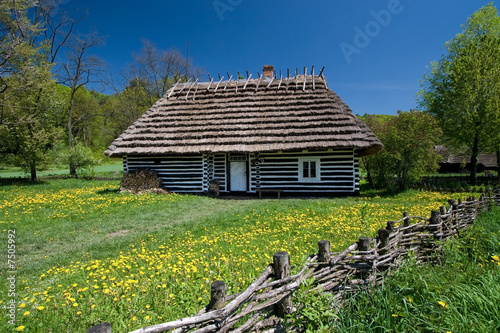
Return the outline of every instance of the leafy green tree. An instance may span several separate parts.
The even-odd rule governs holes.
[[[418,111],[399,112],[397,115],[388,119],[375,116],[365,116],[366,123],[384,144],[384,148],[378,155],[362,157],[362,162],[369,175],[369,180],[374,187],[385,188],[395,187],[399,190],[403,190],[411,184],[416,182],[426,173],[437,170],[440,156],[435,152],[434,147],[440,140],[442,132],[435,118],[428,114]]]
[[[70,96],[67,114],[67,122],[66,126],[67,136],[67,143],[70,150],[73,148],[74,130],[75,125],[80,119],[75,117],[75,105],[76,95],[79,90],[85,87],[88,83],[92,82],[96,72],[102,71],[103,65],[102,61],[96,56],[91,54],[90,50],[103,42],[102,38],[95,31],[83,36],[78,36],[71,42],[66,55],[67,61],[62,66],[60,73],[61,82],[70,88]],[[71,176],[76,176],[76,171],[77,167],[70,158],[69,170]]]
[[[491,3],[477,11],[468,19],[461,32],[445,44],[446,53],[439,62],[432,62],[430,73],[424,75],[419,100],[420,108],[437,117],[444,132],[447,145],[456,149],[462,149],[467,148],[471,156],[471,169],[470,180],[471,184],[476,184],[477,168],[477,157],[479,153],[497,150],[500,142],[500,18],[497,10]]]
[[[32,42],[40,31],[37,25],[31,23],[28,17],[28,13],[36,3],[32,1],[14,0],[0,2],[0,54],[2,58],[0,62],[0,73],[2,84],[0,100],[0,153],[9,156],[18,165],[31,174],[31,179],[35,181],[37,167],[45,163],[47,152],[58,137],[58,131],[50,121],[50,97],[39,92],[43,91],[50,91],[54,84],[52,77],[51,65],[43,55],[47,50],[48,45],[44,43],[34,45]]]

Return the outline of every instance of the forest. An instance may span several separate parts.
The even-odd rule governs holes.
[[[105,148],[140,116],[176,82],[183,82],[202,76],[203,69],[194,65],[193,61],[175,49],[164,50],[157,48],[150,40],[142,39],[142,48],[133,54],[133,61],[117,73],[109,73],[105,61],[95,55],[95,50],[105,43],[105,38],[96,31],[81,34],[77,28],[86,18],[86,13],[71,14],[60,11],[56,0],[15,0],[0,2],[0,165],[21,167],[32,180],[36,180],[38,171],[54,165],[65,166],[72,177],[77,177],[80,169],[103,162]],[[363,159],[362,167],[370,184],[376,187],[392,187],[403,189],[424,175],[435,172],[441,157],[435,151],[436,145],[444,145],[452,151],[469,154],[471,163],[469,183],[476,184],[478,154],[499,152],[500,143],[500,68],[500,19],[496,7],[490,4],[475,12],[467,21],[461,32],[445,44],[443,58],[432,63],[421,79],[421,91],[416,94],[418,110],[400,111],[395,116],[365,115],[360,117],[380,139],[386,148],[379,155]]]
[[[55,0],[38,1],[21,0],[16,1],[2,1],[0,5],[0,164],[21,167],[34,181],[37,177],[37,171],[54,164],[67,166],[71,176],[77,176],[78,169],[100,162],[105,158],[102,153],[109,144],[143,113],[176,82],[187,81],[189,77],[199,76],[202,72],[177,50],[161,50],[148,40],[142,40],[143,47],[134,54],[134,62],[121,69],[118,75],[110,73],[105,62],[93,53],[106,40],[96,30],[85,34],[77,32],[78,25],[85,20],[85,13],[72,15],[59,11]]]

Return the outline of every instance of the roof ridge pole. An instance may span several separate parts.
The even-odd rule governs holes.
[[[187,82],[185,82],[183,86],[179,92],[177,93],[178,95],[184,90],[187,85],[191,80],[191,78],[189,78]]]
[[[208,91],[209,90],[211,85],[213,81],[213,77],[212,79],[209,75],[210,81],[208,85],[207,90]]]
[[[214,93],[216,92],[218,88],[224,77],[225,76],[220,77],[220,73],[219,76],[220,80],[218,82],[214,91]]]
[[[232,75],[231,75],[228,80],[228,82],[227,80],[223,90],[225,91],[227,87],[227,86],[230,82],[232,78]]]
[[[197,85],[196,83],[196,88],[193,95],[193,100],[194,102],[195,98],[197,91],[199,87],[199,82]]]
[[[170,97],[179,83],[180,82],[180,78],[175,84],[167,97],[167,99]]]
[[[268,89],[274,80],[274,76],[273,76],[270,81],[266,88],[267,89]]]
[[[277,90],[279,90],[282,82],[283,80],[283,78],[280,72],[280,81],[278,85]]]
[[[287,83],[286,92],[288,92],[288,91],[290,80],[289,68],[287,68]]]
[[[240,74],[238,70],[237,75],[237,76],[235,88],[235,93],[239,92],[238,91],[239,78]]]
[[[187,101],[189,93],[193,86],[197,83],[198,79],[198,77],[189,88],[186,94],[185,100]]]
[[[263,76],[263,74],[261,74],[257,83],[257,85],[255,91],[256,93],[257,91],[259,86],[262,78]]]
[[[243,88],[243,90],[245,90],[248,83],[252,75],[251,73],[248,77],[248,70],[247,72],[247,79]]]
[[[323,66],[319,74],[319,77],[323,78],[323,72],[325,68],[325,66]]]
[[[324,84],[325,82],[325,86],[328,90],[328,86],[327,81],[325,76],[323,76]]]
[[[297,91],[298,87],[298,77],[297,79],[298,73],[298,68],[296,68],[295,75],[295,88]]]
[[[312,65],[311,73],[312,77],[312,88],[313,92],[315,90],[315,86],[314,73],[314,65]]]
[[[304,77],[303,86],[302,90],[305,91],[306,83],[306,74],[307,70],[305,66],[304,67]]]

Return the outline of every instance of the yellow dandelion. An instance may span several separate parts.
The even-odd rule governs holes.
[[[25,303],[21,303],[19,306],[21,308],[23,308],[27,305]]]
[[[25,311],[23,314],[23,316],[28,316],[30,313],[30,311]]]
[[[449,307],[447,303],[446,305],[446,303],[442,301],[438,301],[438,304],[442,306],[444,308],[448,308]]]
[[[44,306],[39,306],[36,308],[40,311],[42,311],[44,308]]]
[[[16,331],[23,331],[25,327],[26,326],[18,326],[16,329]]]

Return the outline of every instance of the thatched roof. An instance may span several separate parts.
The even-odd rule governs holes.
[[[111,144],[105,154],[109,156],[185,154],[211,152],[265,152],[280,151],[354,148],[362,155],[377,153],[383,146],[364,123],[355,117],[347,105],[340,99],[338,95],[329,89],[323,76],[309,75],[299,75],[291,78],[281,78],[262,76],[256,79],[242,79],[236,80],[186,83],[175,85],[142,116]]]
[[[461,164],[463,163],[467,164],[471,163],[471,154],[467,152],[464,148],[462,152],[454,153],[446,148],[445,146],[440,145],[435,147],[436,152],[444,159],[439,163],[444,164]],[[477,158],[478,160],[478,164],[482,164],[486,168],[497,168],[497,157],[495,153],[479,153]]]

